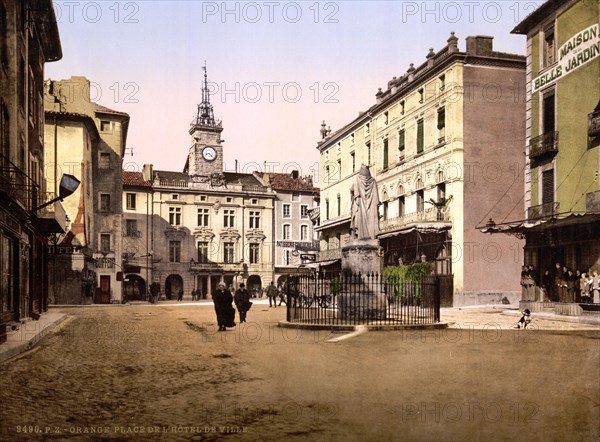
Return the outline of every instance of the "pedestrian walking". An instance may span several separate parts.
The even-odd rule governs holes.
[[[273,282],[271,282],[267,289],[266,294],[269,299],[269,307],[277,307],[277,301],[278,291]]]
[[[220,282],[217,287],[217,289],[212,296],[213,301],[216,314],[219,331],[225,331],[227,327],[233,327],[236,325],[234,321],[235,315],[235,310],[232,305],[233,297],[230,291],[226,287],[224,283]]]
[[[286,295],[286,291],[285,284],[283,284],[278,287],[279,303],[280,307],[282,303],[283,303],[287,305]]]
[[[178,299],[176,300],[181,301],[182,301],[183,297],[183,289],[179,289],[178,294]]]
[[[238,311],[240,320],[240,324],[246,322],[246,315],[252,304],[250,301],[250,295],[248,291],[245,287],[244,283],[241,283],[236,291],[234,295],[234,301]]]

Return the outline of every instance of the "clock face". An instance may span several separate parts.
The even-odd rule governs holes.
[[[208,161],[213,161],[217,158],[217,154],[216,150],[212,147],[205,147],[202,152],[203,158]]]

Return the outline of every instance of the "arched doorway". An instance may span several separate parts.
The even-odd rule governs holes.
[[[173,274],[174,275],[170,275],[166,278],[165,285],[165,294],[167,299],[169,300],[173,299],[177,299],[177,295],[181,289],[183,292],[183,280],[181,276]]]
[[[146,283],[144,279],[140,276],[135,274],[130,274],[125,277],[123,281],[123,298],[125,302],[135,300],[141,301],[146,299]]]
[[[249,276],[246,282],[247,289],[252,297],[261,297],[262,295],[262,281],[259,275],[252,275],[250,276]]]

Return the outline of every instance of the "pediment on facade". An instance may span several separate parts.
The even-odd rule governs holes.
[[[184,238],[186,234],[184,230],[183,229],[175,228],[167,228],[164,232],[167,239],[174,240],[180,240]]]
[[[214,232],[211,229],[207,228],[202,228],[195,230],[193,233],[194,237],[198,240],[205,241],[210,241],[216,236]]]
[[[258,229],[251,229],[253,230],[249,230],[246,234],[246,238],[251,241],[264,241],[266,238],[266,236],[262,230]]]
[[[237,229],[230,228],[232,229],[227,229],[221,232],[220,236],[223,241],[231,240],[229,241],[236,241],[238,240],[242,237]]]

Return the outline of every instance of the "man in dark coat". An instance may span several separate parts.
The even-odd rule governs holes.
[[[233,297],[230,291],[226,289],[226,285],[221,281],[212,297],[219,327],[219,331],[225,331],[227,327],[234,327],[235,309],[232,307]]]
[[[234,301],[236,306],[239,313],[240,323],[246,322],[246,315],[251,305],[250,300],[250,295],[248,291],[243,283],[241,283],[236,291],[234,295]]]

